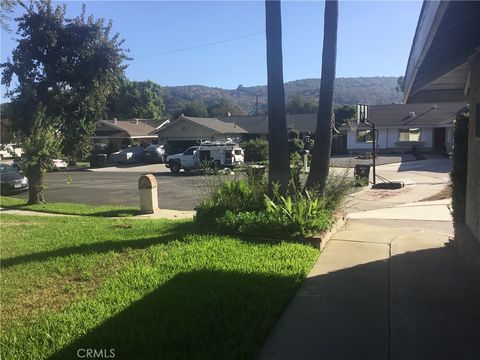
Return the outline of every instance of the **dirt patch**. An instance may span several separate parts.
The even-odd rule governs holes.
[[[370,189],[363,192],[355,196],[355,198],[359,200],[370,201],[374,201],[383,199],[399,195],[407,192],[411,190],[412,188],[407,186],[400,189],[393,190],[383,189]]]
[[[441,191],[433,195],[428,197],[421,200],[419,201],[422,202],[427,201],[431,201],[447,199],[451,198],[452,194],[452,191],[450,186],[448,185],[446,185]]]

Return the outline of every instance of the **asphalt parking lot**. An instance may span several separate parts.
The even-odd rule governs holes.
[[[47,173],[45,180],[45,197],[47,202],[67,202],[102,205],[139,206],[138,181],[139,177],[146,173],[153,173],[156,177],[158,184],[159,207],[166,209],[179,210],[192,210],[204,195],[206,190],[205,176],[181,172],[179,175],[173,175],[161,164],[113,169],[112,168],[89,170],[81,170]],[[19,198],[28,198],[28,193],[14,195]]]

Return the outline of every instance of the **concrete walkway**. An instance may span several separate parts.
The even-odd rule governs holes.
[[[376,198],[379,194],[370,190],[357,194],[361,199],[353,199],[348,210],[348,223],[332,237],[303,285],[283,314],[258,355],[258,359],[302,359],[341,360],[362,359],[375,360],[480,359],[480,287],[469,279],[463,267],[463,261],[449,242],[453,234],[453,228],[448,208],[449,200],[426,202],[415,202],[429,195],[423,191],[432,177],[439,179],[436,189],[441,189],[446,181],[441,174],[407,174],[422,182],[408,190],[385,198]]]

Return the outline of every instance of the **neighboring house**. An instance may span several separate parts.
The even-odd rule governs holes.
[[[206,140],[213,141],[224,141],[229,138],[234,139],[240,139],[241,136],[247,133],[246,130],[234,123],[229,123],[221,121],[216,118],[210,118],[192,117],[182,115],[173,122],[153,132],[158,136],[158,143],[167,145],[169,153],[181,152],[190,146]]]
[[[444,153],[451,150],[452,144],[452,131],[453,121],[457,113],[467,106],[467,102],[435,103],[376,105],[369,106],[368,119],[374,122],[378,131],[377,140],[377,149],[381,152],[391,152],[400,153],[411,150],[413,146],[422,151]],[[348,125],[343,127],[347,132],[347,150],[353,152],[372,151],[372,130],[364,125],[359,125],[353,132]]]
[[[480,1],[446,1],[434,2],[427,1],[423,4],[414,39],[405,76],[404,91],[406,103],[423,102],[434,102],[455,101],[467,101],[470,105],[470,116],[468,144],[467,190],[466,198],[466,215],[465,224],[455,224],[456,240],[465,255],[470,258],[480,273]]]
[[[399,104],[371,106],[369,110],[369,118],[375,121],[379,130],[378,139],[378,147],[380,151],[397,152],[404,152],[410,150],[414,146],[424,151],[434,151],[442,153],[451,149],[452,137],[452,122],[456,114],[466,106],[466,102],[438,104],[434,107],[433,103],[408,105]],[[182,115],[172,123],[153,132],[158,135],[159,143],[167,145],[171,151],[179,152],[202,140],[221,141],[229,138],[239,141],[243,141],[253,138],[267,138],[268,130],[268,116],[264,115],[238,116],[223,116],[215,118],[201,118]],[[360,125],[354,133],[346,126],[342,129],[347,130],[346,148],[350,151],[370,151],[372,147],[372,141],[371,130]],[[302,135],[314,133],[316,128],[317,114],[287,114],[286,118],[287,126],[295,128]]]
[[[158,137],[153,132],[169,123],[169,120],[163,121],[148,119],[138,119],[120,120],[115,119],[111,120],[101,120],[99,121],[93,137],[92,138],[94,144],[104,144],[111,147],[114,151],[134,143],[137,143],[142,146],[146,146],[157,142]]]
[[[181,115],[180,117],[169,125],[155,131],[158,136],[159,143],[167,145],[171,152],[184,150],[188,147],[203,140],[218,141],[223,141],[228,139],[232,139],[236,141],[244,141],[253,138],[266,138],[268,131],[268,117],[264,115],[240,116],[224,116],[216,118],[205,118],[193,117]],[[306,114],[304,115],[287,115],[287,126],[292,126],[301,133],[310,133],[314,132],[316,125],[316,114]]]

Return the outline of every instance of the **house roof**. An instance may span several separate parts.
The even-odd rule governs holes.
[[[232,123],[232,122],[237,124],[246,130],[250,134],[268,134],[268,116],[264,115],[254,115],[252,116],[229,116],[219,117],[218,119],[225,122]],[[316,128],[317,114],[287,114],[286,117],[287,126],[292,126],[300,132],[314,132]]]
[[[218,133],[225,134],[244,134],[248,132],[248,131],[244,129],[241,125],[234,122],[225,122],[220,120],[216,118],[210,118],[194,117],[186,116],[182,115],[179,120],[183,118],[188,121],[195,123],[201,126],[206,127]]]
[[[452,102],[448,103],[441,103],[437,104],[429,103],[405,104],[373,105],[369,107],[368,118],[375,122],[376,126],[383,127],[389,127],[408,126],[413,127],[417,126],[422,127],[437,127],[448,126],[459,112],[460,112],[467,106],[467,102]]]
[[[130,137],[148,137],[155,136],[151,133],[156,130],[158,126],[162,125],[162,121],[155,120],[151,119],[130,119],[128,120],[100,120],[100,124],[108,127],[125,133]]]
[[[425,1],[422,7],[407,66],[404,84],[405,102],[452,101],[458,101],[466,98],[469,73],[467,61],[480,48],[480,3],[476,1]]]
[[[375,122],[378,127],[394,127],[405,126],[436,127],[449,126],[456,114],[461,111],[467,106],[467,102],[454,102],[435,104],[431,103],[411,104],[373,105],[369,107],[369,119]],[[217,134],[268,134],[268,116],[264,115],[238,116],[224,116],[216,118],[206,118],[185,116],[181,115],[177,120],[166,126],[156,130],[152,133],[158,134],[181,121],[189,121],[206,128]],[[286,115],[287,126],[292,126],[300,132],[304,133],[309,132],[313,133],[316,129],[317,113],[313,114],[290,114]]]

